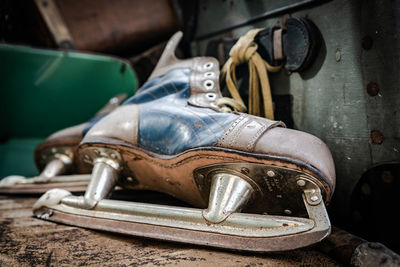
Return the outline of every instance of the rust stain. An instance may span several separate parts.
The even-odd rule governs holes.
[[[368,83],[367,87],[367,91],[368,95],[373,96],[379,95],[378,94],[380,90],[378,84],[375,82],[371,82],[369,83]]]
[[[372,130],[370,134],[370,139],[372,144],[382,144],[383,142],[384,137],[382,133],[380,131],[376,130]]]

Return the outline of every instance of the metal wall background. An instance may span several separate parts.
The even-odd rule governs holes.
[[[290,14],[294,17],[307,17],[316,24],[323,36],[323,44],[315,63],[306,72],[289,74],[284,71],[271,75],[273,95],[291,95],[292,115],[294,122],[294,128],[314,134],[324,140],[331,149],[335,161],[337,176],[336,192],[329,209],[334,222],[345,220],[349,216],[351,194],[356,184],[364,172],[375,165],[390,162],[400,162],[400,115],[399,64],[400,56],[399,44],[400,2],[375,0],[355,1],[338,0],[336,1],[318,1]],[[204,1],[200,1],[197,36],[202,36],[212,31],[245,21],[263,12],[274,10],[300,1]],[[220,35],[213,38],[224,36],[239,37],[252,28],[273,26],[280,23],[282,16],[277,16]],[[212,38],[207,38],[192,43],[192,51],[198,55],[204,55],[207,44]],[[367,86],[371,94],[367,94]]]

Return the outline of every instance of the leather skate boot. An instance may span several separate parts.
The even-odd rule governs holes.
[[[90,123],[85,123],[71,127],[58,131],[50,136],[35,149],[34,156],[35,163],[40,173],[38,177],[26,178],[22,176],[10,176],[5,178],[0,181],[0,193],[14,194],[29,193],[43,193],[50,189],[55,187],[62,188],[75,192],[84,192],[90,179],[90,175],[91,169],[80,161],[77,155],[77,148],[83,137],[84,130]],[[120,94],[110,99],[106,105],[97,113],[91,121],[96,121],[103,117],[119,106],[122,101],[126,99],[126,94]]]
[[[149,80],[136,94],[111,113],[92,125],[79,146],[79,156],[83,162],[93,167],[92,178],[84,196],[72,196],[68,191],[55,189],[42,196],[34,206],[36,217],[78,226],[145,237],[240,250],[259,251],[277,251],[293,249],[310,245],[321,240],[330,233],[330,224],[325,205],[331,198],[335,185],[335,170],[330,151],[320,139],[307,133],[285,128],[284,123],[237,112],[226,112],[235,102],[221,96],[218,79],[219,75],[218,62],[213,58],[201,57],[179,61],[173,54],[182,34],[177,32],[171,39]],[[196,207],[188,208],[139,203],[106,199],[116,184],[124,188],[137,189],[148,189],[167,193]]]

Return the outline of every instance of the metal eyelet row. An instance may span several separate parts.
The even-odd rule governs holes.
[[[204,88],[208,91],[210,91],[214,90],[215,84],[214,80],[208,79],[203,82],[203,84]],[[209,70],[213,68],[214,64],[213,62],[206,62],[203,66],[203,67],[205,70]],[[204,73],[204,77],[207,78],[211,78],[215,76],[215,73],[210,71]],[[216,98],[216,94],[212,93],[208,93],[206,96],[211,100],[213,100]]]
[[[203,81],[203,88],[208,92],[204,95],[211,101],[215,101],[217,97],[217,94],[213,92],[215,89],[215,81],[212,79],[217,75],[211,70],[214,66],[214,63],[210,61],[208,61],[202,65],[202,70],[205,71],[203,75],[204,79],[205,77],[207,79]]]

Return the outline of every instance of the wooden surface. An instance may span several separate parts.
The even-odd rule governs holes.
[[[35,202],[35,198],[28,198],[0,196],[0,266],[96,266],[100,265],[111,266],[226,266],[340,266],[331,259],[319,252],[310,248],[283,253],[263,254],[257,254],[233,252],[211,249],[203,247],[144,239],[89,230],[48,222],[32,217],[31,205]]]

